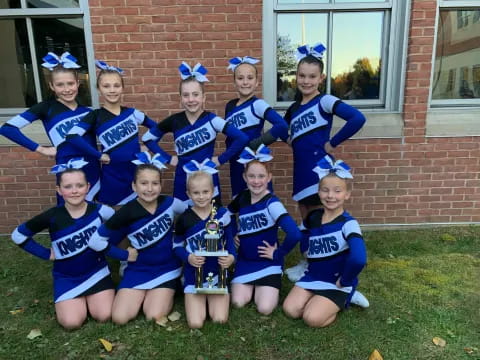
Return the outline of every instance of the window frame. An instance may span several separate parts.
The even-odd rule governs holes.
[[[89,84],[89,88],[92,101],[92,107],[99,107],[99,100],[97,92],[95,88],[95,69],[93,39],[91,29],[90,14],[88,0],[79,0],[79,8],[29,8],[26,0],[21,0],[21,8],[9,9],[0,9],[0,20],[11,19],[25,19],[27,30],[29,50],[31,54],[32,62],[33,74],[35,85],[35,91],[38,103],[44,100],[41,93],[40,76],[38,65],[43,54],[36,54],[35,42],[32,23],[32,18],[56,18],[60,17],[65,18],[82,18],[83,22],[88,73],[90,78]],[[9,117],[25,111],[26,108],[0,108],[0,117]]]
[[[435,80],[435,67],[434,69],[436,54],[436,50],[438,38],[438,28],[440,20],[440,12],[443,10],[464,10],[480,8],[480,2],[473,0],[438,0],[437,4],[435,24],[435,31],[431,64],[432,62],[429,97],[428,101],[429,103],[429,109],[441,109],[464,108],[471,108],[480,107],[480,98],[468,99],[433,99],[433,84]],[[461,70],[458,70],[458,76],[460,77]]]
[[[263,93],[267,102],[280,109],[288,107],[292,102],[278,102],[276,94],[276,53],[277,23],[276,19],[278,13],[326,12],[328,16],[328,28],[329,38],[326,42],[327,49],[331,48],[332,18],[333,12],[348,11],[367,11],[372,10],[384,11],[386,15],[383,22],[384,30],[389,29],[388,36],[383,31],[381,55],[386,61],[382,61],[382,77],[380,87],[380,100],[344,100],[366,112],[401,112],[403,107],[408,37],[408,29],[410,17],[411,0],[402,1],[396,0],[387,0],[383,2],[344,3],[332,4],[280,4],[275,0],[263,0],[263,57],[264,61],[263,72]],[[327,64],[331,63],[331,52],[326,51]],[[330,84],[330,79],[327,75],[327,89]],[[396,84],[390,87],[389,84]]]

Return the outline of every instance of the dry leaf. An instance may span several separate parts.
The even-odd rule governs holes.
[[[168,315],[168,320],[173,321],[171,322],[177,321],[181,318],[181,314],[179,312],[176,311],[172,312],[172,313]]]
[[[40,329],[32,329],[28,335],[27,336],[28,339],[31,340],[32,340],[38,337],[42,336],[42,333]]]
[[[374,349],[372,353],[370,355],[368,359],[369,360],[383,360],[383,358],[379,351],[376,349]]]
[[[163,327],[167,327],[166,326],[168,322],[168,318],[165,316],[163,316],[159,318],[155,321],[157,325],[159,325]]]
[[[22,313],[26,310],[22,307],[23,308],[20,308],[13,310],[10,311],[10,314],[15,315]]]
[[[474,347],[465,347],[464,350],[467,354],[471,354],[478,350],[478,348]]]
[[[435,345],[441,347],[445,347],[446,345],[446,341],[443,339],[439,337],[434,337],[432,340]]]
[[[113,347],[112,343],[102,338],[99,338],[100,343],[101,343],[107,352],[111,352],[113,348]]]
[[[240,337],[240,339],[244,342],[247,340],[243,337]]]
[[[166,329],[166,331],[170,331],[169,332],[173,331],[173,328],[170,326],[169,325]]]

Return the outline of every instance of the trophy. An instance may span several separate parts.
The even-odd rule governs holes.
[[[202,239],[198,240],[198,250],[194,251],[195,256],[210,257],[228,256],[229,254],[225,247],[226,241],[221,223],[216,218],[215,220],[216,210],[213,199],[212,204],[212,208],[209,220],[207,221],[205,226],[206,232]],[[196,293],[203,294],[228,294],[228,291],[226,283],[227,277],[227,269],[223,269],[219,264],[218,279],[218,284],[214,286],[214,278],[213,273],[209,272],[207,277],[204,278],[203,270],[203,266],[196,268],[195,287]],[[204,287],[204,279],[208,286]]]

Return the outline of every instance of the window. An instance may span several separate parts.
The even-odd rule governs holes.
[[[297,47],[306,44],[312,45],[321,41],[327,48],[324,56],[326,79],[323,91],[338,97],[357,107],[373,111],[400,112],[403,92],[408,17],[410,1],[388,0],[264,0],[264,97],[278,107],[287,107],[294,97],[296,86],[295,82],[296,64],[295,53]]]
[[[480,7],[478,1],[440,1],[439,6],[438,22],[436,33],[436,41],[432,79],[431,106],[436,107],[469,106],[480,106],[480,99],[479,71],[480,65]]]
[[[0,32],[2,36],[0,63],[0,116],[18,113],[20,109],[29,107],[51,96],[47,80],[49,71],[41,66],[42,58],[50,51],[60,55],[67,50],[78,59],[78,63],[82,66],[79,70],[80,85],[79,94],[79,101],[85,105],[92,105],[92,93],[91,85],[89,74],[94,74],[93,53],[93,45],[85,39],[91,39],[87,0],[0,0]]]

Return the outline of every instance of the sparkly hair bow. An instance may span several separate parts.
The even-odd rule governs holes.
[[[56,174],[66,171],[68,169],[80,169],[86,165],[88,164],[88,162],[83,160],[85,159],[81,157],[77,158],[74,158],[70,159],[67,163],[63,164],[58,164],[52,167],[49,173]]]
[[[42,58],[43,61],[42,66],[52,71],[56,66],[61,65],[63,68],[70,69],[80,68],[81,66],[77,64],[77,59],[72,55],[68,52],[64,52],[59,58],[54,52],[48,52],[46,56]]]
[[[246,57],[235,57],[229,60],[229,65],[227,69],[230,70],[235,71],[236,67],[240,65],[241,64],[245,63],[253,65],[259,62],[260,62],[260,60],[249,56],[244,56]]]
[[[307,46],[309,45],[304,45],[297,48],[296,55],[297,61],[299,61],[305,57],[310,55],[318,59],[322,59],[323,57],[323,53],[326,49],[324,45],[322,43],[318,43],[311,47]]]
[[[206,68],[198,62],[192,69],[186,62],[181,62],[183,63],[179,66],[179,70],[182,80],[189,79],[187,78],[191,77],[195,78],[198,82],[207,82],[208,80],[206,76],[207,72],[208,72]]]
[[[137,158],[136,160],[132,160],[132,164],[133,163],[137,165],[148,164],[154,165],[156,167],[161,170],[166,168],[168,167],[164,165],[167,161],[167,160],[159,154],[154,154],[152,157],[149,152],[145,151],[146,152],[141,152],[135,154]]]
[[[102,70],[110,70],[118,72],[119,74],[123,74],[124,73],[123,69],[110,65],[103,61],[97,60],[95,62],[96,67]]]
[[[212,175],[218,172],[216,168],[216,164],[211,160],[207,158],[201,163],[197,162],[196,160],[192,160],[187,163],[183,166],[183,170],[188,174],[194,173],[194,172],[198,171],[202,171],[208,173]]]
[[[241,163],[242,164],[246,164],[254,160],[256,160],[260,162],[265,162],[269,161],[274,158],[273,157],[269,148],[263,144],[261,144],[255,152],[251,149],[252,148],[247,147],[242,151],[237,162]]]
[[[318,174],[320,181],[324,177],[331,173],[333,173],[337,176],[343,179],[354,179],[350,171],[350,167],[346,163],[341,160],[336,160],[338,161],[333,162],[332,158],[328,155],[327,155],[321,159],[317,164],[317,166],[312,170]]]

